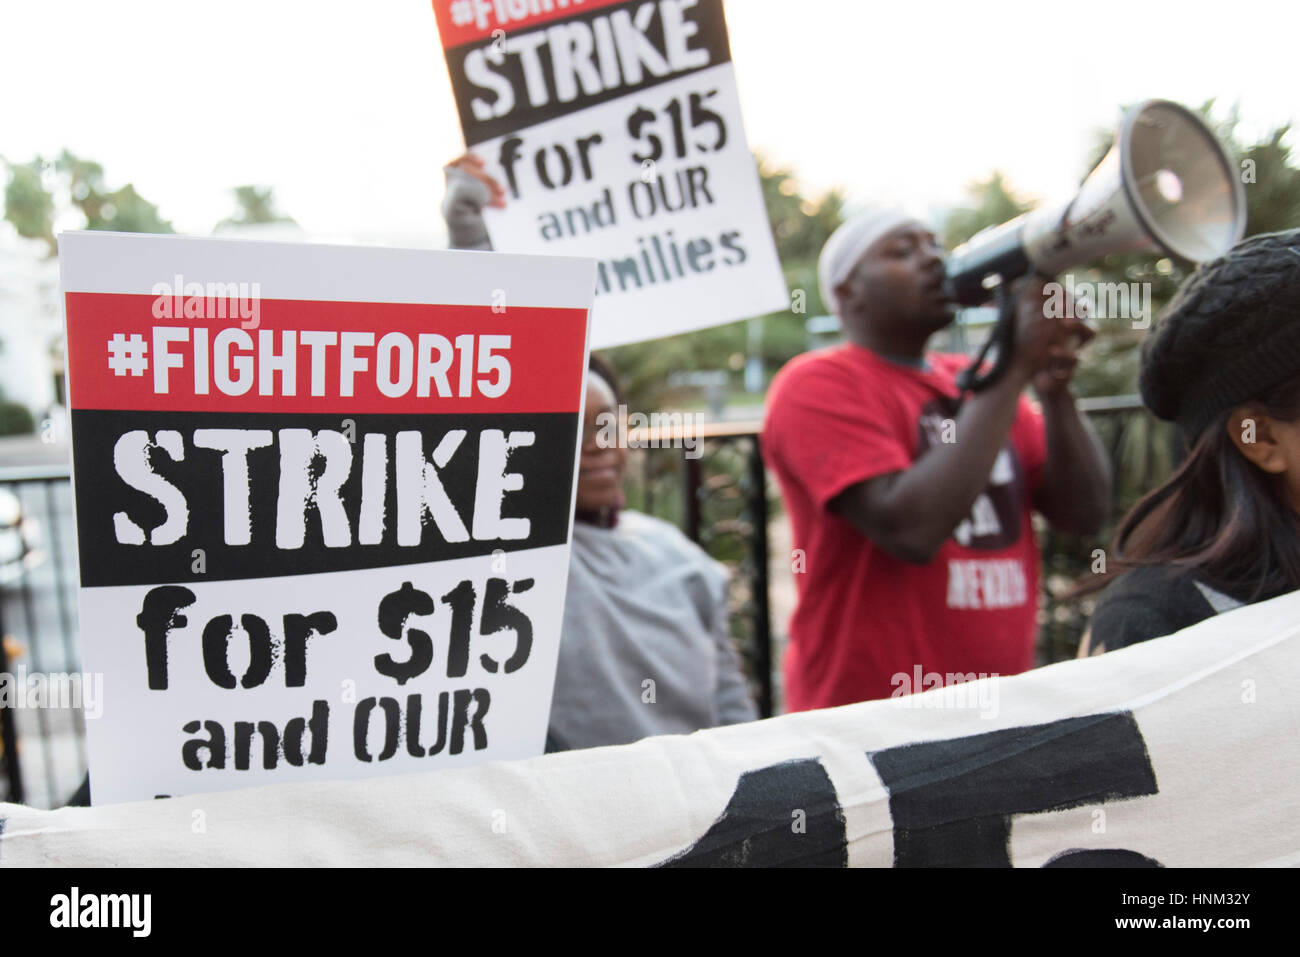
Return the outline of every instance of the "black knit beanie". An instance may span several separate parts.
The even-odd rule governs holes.
[[[1300,375],[1300,231],[1296,230],[1252,236],[1219,258],[1205,262],[1181,285],[1154,331],[1142,346],[1139,385],[1144,404],[1159,418],[1177,422],[1190,443],[1219,414]]]

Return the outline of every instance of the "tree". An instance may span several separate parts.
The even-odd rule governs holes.
[[[156,206],[139,195],[130,183],[110,192],[105,184],[102,166],[95,162],[79,158],[65,149],[56,162],[56,169],[67,177],[72,202],[86,217],[86,229],[128,232],[168,233],[175,232],[170,222],[162,219]]]
[[[116,189],[110,189],[105,185],[103,167],[98,163],[78,157],[65,149],[53,163],[38,156],[26,163],[5,162],[10,175],[5,192],[5,217],[23,237],[44,239],[52,256],[58,251],[53,226],[60,209],[75,208],[83,215],[85,229],[127,232],[169,233],[174,231],[170,222],[162,219],[156,206],[142,197],[130,183]]]
[[[54,214],[54,200],[42,182],[42,173],[47,164],[37,158],[26,164],[8,164],[10,176],[5,193],[5,218],[14,225],[19,235],[28,238],[44,240],[52,253],[57,249],[53,230]]]
[[[944,243],[951,249],[968,240],[983,229],[1004,223],[1030,210],[1033,204],[1016,196],[1010,189],[1001,171],[994,171],[987,180],[978,181],[968,186],[968,194],[976,201],[974,206],[954,209],[949,214],[944,227]]]
[[[235,216],[222,220],[218,227],[237,226],[272,223],[294,223],[293,218],[281,214],[276,210],[272,187],[260,187],[253,185],[242,185],[232,189],[238,209]]]
[[[790,168],[777,168],[758,157],[763,194],[785,280],[793,298],[789,309],[761,317],[761,355],[768,372],[774,371],[795,355],[805,350],[807,341],[805,325],[808,316],[825,315],[830,309],[821,299],[816,270],[820,252],[828,238],[843,221],[844,197],[838,190],[831,190],[815,199],[804,194]]]
[[[1300,170],[1291,163],[1291,148],[1283,142],[1291,133],[1290,123],[1275,129],[1258,142],[1248,147],[1242,152],[1241,171],[1246,192],[1248,211],[1247,235],[1284,230],[1300,226]]]
[[[843,196],[834,189],[815,201],[803,194],[792,170],[771,165],[760,156],[756,156],[763,196],[782,266],[816,261],[826,240],[843,220]]]

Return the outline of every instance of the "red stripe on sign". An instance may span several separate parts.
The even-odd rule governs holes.
[[[67,293],[69,401],[73,409],[424,414],[492,412],[575,412],[580,403],[587,318],[585,309],[473,306],[258,299],[255,311],[248,301],[93,293]]]
[[[437,21],[441,43],[444,50],[491,36],[495,30],[503,30],[507,34],[555,20],[610,6],[622,5],[635,6],[627,0],[433,0],[433,7]]]

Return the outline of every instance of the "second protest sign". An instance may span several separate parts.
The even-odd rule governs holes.
[[[754,160],[746,142],[721,0],[585,0],[432,0],[465,139],[506,190],[505,208],[484,211],[494,248],[511,252],[595,257],[597,265],[592,347],[601,348],[664,336],[784,309],[789,303]]]

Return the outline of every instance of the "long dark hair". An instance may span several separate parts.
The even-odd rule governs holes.
[[[1121,521],[1113,544],[1114,567],[1104,581],[1129,568],[1142,565],[1170,565],[1183,568],[1198,579],[1248,603],[1300,588],[1300,519],[1290,501],[1283,476],[1266,473],[1243,456],[1227,431],[1232,410],[1223,410],[1196,438],[1185,461],[1161,486],[1144,496]],[[1272,418],[1290,422],[1300,419],[1300,380],[1298,376],[1244,404],[1255,406]]]

